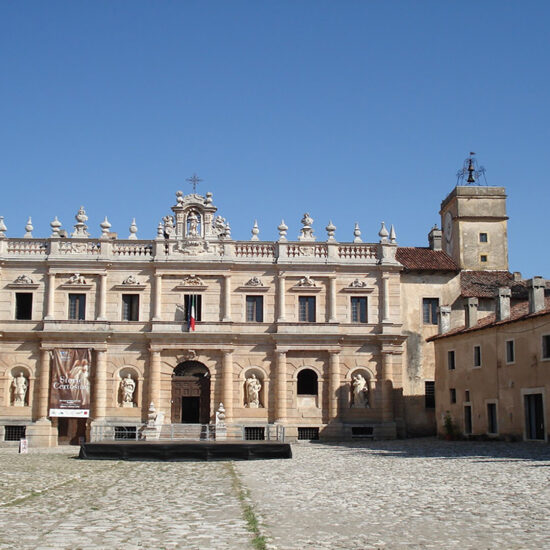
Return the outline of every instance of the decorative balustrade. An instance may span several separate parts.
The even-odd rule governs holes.
[[[275,255],[275,247],[273,244],[255,243],[236,243],[234,249],[236,257],[245,258],[273,258]]]
[[[338,246],[338,257],[341,259],[371,259],[377,257],[377,248],[376,246],[360,244],[353,244],[349,245],[342,245]]]
[[[7,253],[11,255],[42,255],[47,253],[48,249],[48,244],[46,240],[36,239],[13,240],[11,239],[7,241]]]
[[[64,255],[78,254],[83,255],[99,255],[100,251],[100,242],[96,240],[84,240],[80,241],[66,240],[59,240],[59,254]]]
[[[326,244],[318,243],[313,243],[311,244],[289,244],[287,248],[287,254],[289,258],[304,257],[327,258],[328,254],[328,247]]]
[[[114,241],[112,247],[112,252],[114,256],[135,257],[140,257],[151,256],[153,251],[153,245],[149,242],[137,242],[127,243],[118,242]]]

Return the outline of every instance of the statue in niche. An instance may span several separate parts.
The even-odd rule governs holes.
[[[21,371],[18,376],[14,378],[12,383],[14,400],[13,401],[14,406],[24,406],[28,385],[27,380]]]
[[[122,398],[122,407],[133,407],[133,397],[136,386],[135,382],[132,378],[129,372],[126,377],[121,380],[120,386]]]
[[[188,227],[187,234],[188,237],[195,237],[199,236],[199,226],[200,220],[197,214],[192,210],[187,217],[187,223]]]
[[[247,406],[250,408],[259,408],[260,406],[259,396],[262,385],[254,373],[248,378],[247,378],[245,383],[247,402]]]
[[[358,375],[353,376],[353,380],[352,384],[353,388],[353,401],[352,408],[364,408],[369,406],[368,393],[368,385],[367,381],[363,375],[359,373]]]

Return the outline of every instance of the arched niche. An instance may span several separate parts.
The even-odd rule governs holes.
[[[349,381],[349,405],[351,408],[360,409],[370,408],[372,405],[373,383],[373,374],[367,367],[356,367],[350,370],[348,379]]]
[[[172,375],[172,404],[171,419],[172,423],[199,424],[208,424],[210,421],[210,386],[211,378],[209,369],[201,362],[192,360],[179,363],[175,368]]]
[[[319,375],[315,370],[309,367],[306,367],[299,370],[296,377],[296,383],[297,405],[298,408],[309,408],[318,407],[319,403]]]
[[[250,367],[242,371],[243,373],[241,387],[242,402],[244,407],[249,408],[265,408],[267,401],[267,378],[265,372],[260,367]],[[255,384],[253,380],[256,380],[260,387],[257,393],[257,405],[254,404],[254,397],[256,392],[254,388]]]
[[[119,369],[117,373],[115,373],[115,401],[119,407],[128,408],[133,408],[138,406],[140,401],[139,398],[143,380],[138,369],[135,367],[127,365]]]

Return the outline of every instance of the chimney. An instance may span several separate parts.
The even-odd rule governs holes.
[[[514,282],[518,282],[522,280],[522,276],[521,272],[515,271],[517,272],[513,272],[513,280]]]
[[[478,316],[478,298],[472,297],[474,298],[468,298],[466,304],[465,308],[466,312],[466,327],[471,328],[477,324]]]
[[[433,250],[442,250],[442,232],[436,224],[434,226],[428,235],[429,248]]]
[[[544,309],[545,305],[545,299],[544,294],[546,283],[544,279],[540,276],[536,276],[531,279],[528,283],[529,295],[529,313],[534,313]]]
[[[510,318],[510,308],[511,288],[503,287],[498,289],[497,301],[496,310],[496,320],[501,321]]]
[[[444,334],[450,330],[451,314],[451,306],[439,306],[439,329],[438,334]]]

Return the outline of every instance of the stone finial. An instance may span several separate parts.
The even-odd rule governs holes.
[[[501,321],[510,318],[510,309],[511,289],[507,287],[503,287],[498,289],[497,301],[496,316],[496,321]]]
[[[283,242],[287,241],[287,237],[286,237],[288,229],[288,227],[285,223],[283,218],[281,222],[282,223],[278,226],[279,238],[279,242]]]
[[[159,222],[158,226],[157,227],[157,233],[156,240],[164,240],[164,227],[162,222]]]
[[[259,238],[258,235],[260,231],[258,225],[257,220],[255,220],[254,223],[254,225],[251,231],[252,236],[251,239],[251,240],[255,241],[260,239]]]
[[[206,195],[205,204],[207,205],[212,204],[213,200],[212,198],[213,196],[212,192],[207,192]]]
[[[385,221],[381,221],[381,228],[378,234],[380,238],[380,243],[387,243],[388,241],[389,233],[385,225]]]
[[[132,240],[136,240],[137,238],[138,226],[137,228],[135,217],[134,219],[133,217],[132,222],[129,228],[130,234],[128,238],[128,239]]]
[[[396,242],[396,233],[393,225],[392,223],[390,230],[390,243],[395,244]]]
[[[51,230],[52,228],[51,238],[58,238],[60,237],[60,233],[61,227],[62,225],[57,216],[55,216],[53,221],[50,222]]]
[[[25,231],[24,238],[31,238],[33,237],[32,232],[34,228],[32,224],[32,220],[30,216],[25,227]]]
[[[528,283],[529,301],[529,313],[535,313],[545,308],[545,299],[544,292],[546,287],[546,283],[544,279],[540,276],[536,276],[531,279]]]
[[[104,221],[100,223],[100,227],[102,232],[101,239],[107,239],[109,238],[109,234],[111,227],[111,225],[107,218],[107,216],[105,216]]]
[[[361,238],[361,233],[360,228],[358,223],[356,221],[354,229],[353,233],[354,235],[353,243],[359,243],[363,242]]]
[[[77,237],[86,238],[90,236],[87,230],[87,226],[85,223],[88,219],[87,215],[83,206],[81,206],[75,216],[77,222],[74,226],[74,230],[71,236],[73,237]]]
[[[183,204],[184,200],[184,195],[182,191],[180,190],[179,189],[176,193],[176,197],[178,206],[180,206]]]
[[[231,228],[229,222],[226,222],[225,231],[225,238],[230,239],[231,237]]]
[[[0,216],[0,238],[5,238],[6,236],[7,227],[6,226],[4,222],[4,216]]]
[[[301,222],[303,226],[300,231],[300,235],[298,237],[298,241],[315,241],[316,239],[313,232],[312,225],[314,221],[312,217],[311,217],[309,213],[305,213],[302,218]]]
[[[330,219],[328,226],[327,224],[326,228],[328,239],[326,240],[330,241],[334,241],[335,239],[334,234],[335,236],[336,227],[332,222]]]

